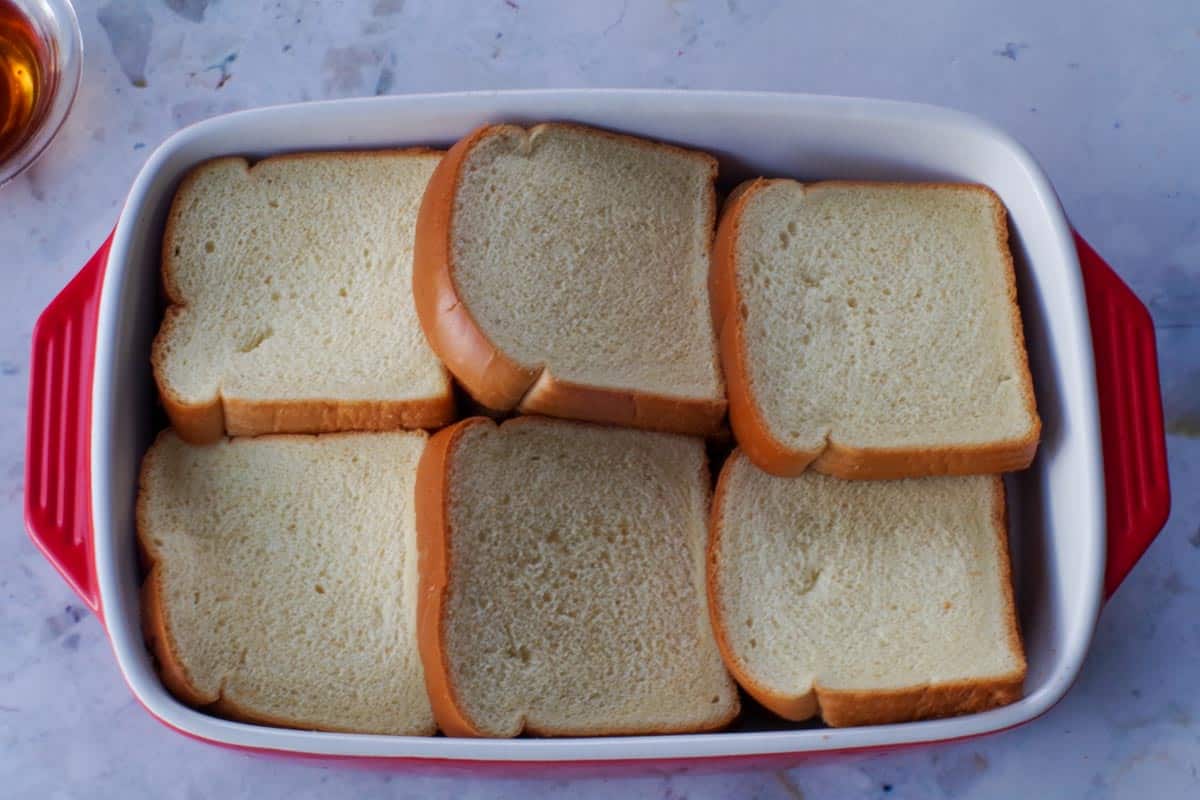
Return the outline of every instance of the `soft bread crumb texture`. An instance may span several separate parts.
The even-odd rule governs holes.
[[[478,424],[465,433],[452,457],[449,487],[450,581],[444,616],[444,646],[451,680],[465,714],[488,736],[511,736],[521,732],[579,735],[709,729],[727,723],[737,709],[737,692],[721,661],[706,610],[704,560],[708,480],[702,440],[670,435],[527,419],[499,427]]]
[[[966,446],[1024,439],[1038,428],[1012,284],[1003,207],[992,192],[977,186],[818,183],[806,186],[793,181],[774,181],[752,195],[743,213],[735,253],[747,372],[753,396],[772,438],[793,450],[821,450],[829,439],[846,446],[884,448]]]
[[[997,476],[941,477],[887,481],[847,481],[810,472],[795,478],[771,477],[737,452],[726,464],[718,520],[719,540],[714,557],[716,596],[712,599],[738,672],[776,696],[801,696],[815,689],[867,692],[996,679],[1023,674],[1024,661],[1011,602],[1002,487]]]
[[[675,397],[723,399],[723,393],[708,305],[707,276],[715,210],[714,188],[715,162],[704,155],[574,126],[547,124],[529,130],[504,125],[480,141],[465,159],[454,202],[451,248],[456,288],[485,335],[505,354],[525,366],[544,366],[554,377],[568,382]]]
[[[189,445],[167,430],[146,455],[138,501],[138,536],[153,566],[149,580],[158,580],[170,647],[196,693],[237,709],[238,715],[295,727],[391,734],[433,734],[434,726],[416,643],[415,470],[426,441],[425,433],[346,434],[225,440],[209,447]]]
[[[183,403],[204,404],[218,397],[267,402],[293,400],[396,401],[442,397],[450,392],[448,376],[421,333],[412,294],[412,254],[416,215],[425,186],[441,155],[427,150],[296,155],[270,158],[251,166],[242,158],[223,158],[200,166],[182,184],[171,210],[164,250],[164,280],[172,304],[154,350],[159,383]]]

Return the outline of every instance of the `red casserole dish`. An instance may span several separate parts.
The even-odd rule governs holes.
[[[33,338],[26,473],[26,522],[35,543],[105,625],[123,674],[136,698],[165,724],[196,738],[245,749],[409,763],[493,765],[538,764],[654,765],[708,763],[744,766],[748,761],[891,747],[977,735],[1018,725],[1043,713],[1063,696],[1078,673],[1103,599],[1113,592],[1165,523],[1170,503],[1153,324],[1145,307],[1069,225],[1045,176],[1021,145],[977,118],[944,109],[885,101],[772,94],[565,90],[376,98],[255,110],[212,119],[177,133],[153,153],[135,182],[113,235],[40,316]],[[158,322],[159,244],[166,212],[179,180],[194,164],[219,155],[263,156],[288,151],[448,144],[482,122],[568,119],[681,143],[717,154],[725,185],[753,175],[861,179],[974,181],[990,185],[1008,206],[1021,303],[1043,431],[1042,446],[1031,470],[1007,478],[1016,592],[1029,664],[1025,698],[1010,706],[960,718],[847,729],[826,729],[755,718],[719,733],[648,737],[491,740],[353,735],[278,729],[217,719],[180,704],[160,684],[140,635],[133,509],[140,460],[161,423],[147,357]]]

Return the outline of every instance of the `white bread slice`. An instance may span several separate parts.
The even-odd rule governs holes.
[[[708,562],[710,612],[725,662],[741,686],[766,707],[787,719],[804,720],[819,713],[830,726],[880,724],[976,712],[1018,700],[1026,668],[1014,610],[1007,544],[1003,481],[997,476],[962,476],[886,481],[846,481],[810,472],[795,478],[774,477],[756,468],[741,451],[735,451],[721,471],[714,504]]]
[[[598,735],[702,731],[727,725],[740,708],[736,688],[721,662],[706,609],[704,563],[709,481],[703,441],[674,435],[596,426],[525,416],[498,425],[485,418],[471,418],[435,434],[419,466],[417,518],[420,566],[419,639],[431,703],[440,728],[448,735],[506,737],[525,732],[542,735]]]
[[[242,158],[221,158],[193,169],[180,186],[168,217],[162,252],[163,283],[170,305],[153,347],[152,361],[160,395],[178,435],[191,442],[212,442],[221,436],[436,427],[451,421],[454,410],[449,378],[420,331],[411,293],[412,250],[416,215],[425,186],[441,156],[432,150],[300,154],[269,158],[251,166]]]
[[[421,207],[415,253],[414,289],[418,314],[431,345],[470,394],[486,407],[692,434],[707,434],[718,428],[726,407],[707,295],[707,276],[715,215],[715,160],[706,154],[576,125],[552,123],[525,129],[510,125],[484,126],[455,145],[435,171]]]
[[[724,209],[716,242],[711,292],[729,393],[731,424],[740,446],[759,467],[777,475],[797,475],[808,467],[844,478],[891,478],[1000,472],[1028,467],[1036,451],[1040,428],[1026,356],[1003,204],[986,186],[944,184],[800,183],[790,180],[757,180],[738,188]]]
[[[235,719],[289,727],[349,732],[430,735],[435,730],[416,643],[415,475],[427,438],[423,432],[359,433],[224,440],[208,446],[188,445],[167,429],[144,457],[137,506],[138,539],[149,570],[142,591],[143,627],[166,687],[184,702]]]

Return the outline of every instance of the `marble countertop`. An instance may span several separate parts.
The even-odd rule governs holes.
[[[729,0],[659,2],[494,0],[464,4],[411,0],[347,2],[195,0],[78,2],[87,62],[79,97],[61,135],[34,168],[0,191],[0,715],[0,796],[18,798],[482,797],[487,796],[600,798],[619,793],[675,799],[707,797],[820,798],[1200,797],[1200,492],[1200,343],[1200,7],[1192,0],[1139,3],[1045,2],[794,3]],[[1083,673],[1065,700],[1042,718],[1015,730],[975,740],[777,771],[565,781],[558,779],[486,780],[479,777],[331,767],[237,754],[169,733],[134,703],[117,670],[103,630],[26,538],[21,517],[28,356],[33,320],[110,231],[130,182],[148,154],[173,130],[212,115],[265,104],[348,96],[490,88],[614,86],[783,90],[910,99],[952,106],[989,118],[1027,144],[1048,171],[1073,222],[1149,305],[1157,326],[1175,510],[1160,537],[1105,609]]]

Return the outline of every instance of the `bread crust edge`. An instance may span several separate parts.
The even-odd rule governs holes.
[[[427,692],[437,726],[448,736],[481,737],[489,735],[471,720],[460,703],[450,672],[445,645],[445,613],[451,565],[451,546],[449,481],[453,454],[462,436],[473,426],[494,423],[485,417],[471,417],[445,428],[431,437],[418,464],[416,484],[416,515],[418,567],[417,632],[418,650],[422,663]]]

